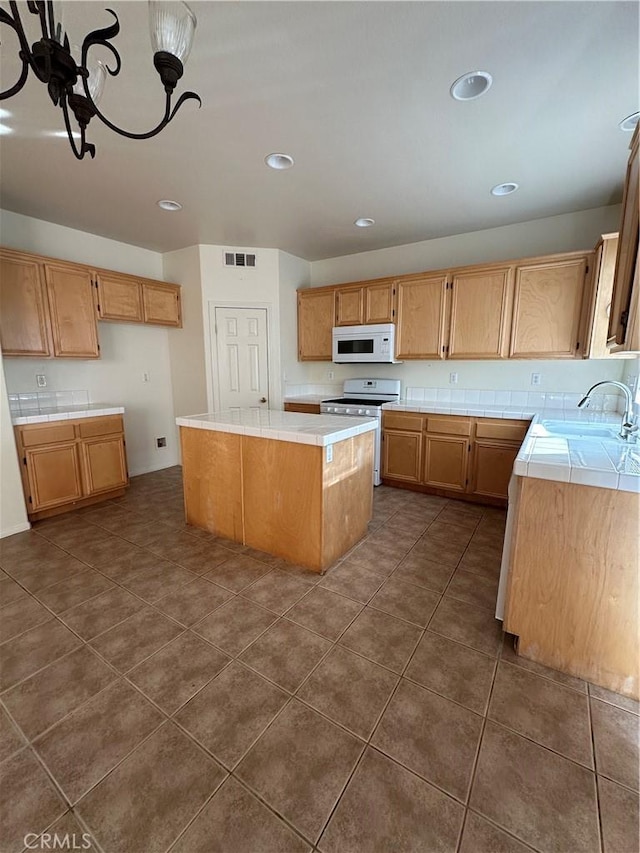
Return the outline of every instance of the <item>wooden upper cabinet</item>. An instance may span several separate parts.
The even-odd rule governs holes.
[[[383,282],[376,284],[371,284],[364,287],[364,315],[363,319],[365,324],[391,323],[394,319],[395,315],[394,306],[394,296],[395,290],[392,282]]]
[[[364,292],[362,287],[352,288],[336,288],[335,297],[336,319],[335,326],[346,326],[359,325],[363,323]]]
[[[541,357],[564,358],[581,356],[580,328],[584,293],[591,254],[576,254],[546,261],[519,264],[516,268],[513,317],[510,352],[510,357],[531,358]]]
[[[96,312],[92,279],[89,271],[80,266],[45,263],[44,267],[50,310],[54,355],[58,357],[99,358]]]
[[[332,361],[332,329],[334,324],[335,314],[334,300],[335,296],[335,290],[319,290],[310,289],[298,291],[298,357],[300,361]]]
[[[508,354],[513,283],[513,271],[512,267],[453,273],[451,288],[451,310],[450,333],[447,357],[463,359],[505,358]]]
[[[445,344],[444,340],[446,316],[447,275],[433,276],[404,277],[396,283],[398,305],[396,355],[398,359],[439,359],[445,357]]]
[[[95,276],[98,294],[97,306],[99,319],[106,320],[143,323],[142,291],[140,283],[126,276],[121,276],[105,272],[97,272]]]
[[[611,311],[609,319],[608,338],[609,345],[614,351],[627,350],[640,350],[640,320],[638,316],[640,312],[639,249],[640,209],[640,155],[639,151],[640,125],[638,125],[632,138],[622,205],[622,213],[614,276]]]
[[[592,285],[588,308],[588,315],[583,355],[587,358],[606,358],[613,355],[607,345],[609,320],[611,306],[616,254],[618,242],[618,233],[603,235],[595,250]]]
[[[10,252],[0,252],[0,342],[4,356],[33,356],[46,357],[51,355],[48,308],[44,279],[41,265],[35,261],[17,256],[13,256]]]
[[[180,295],[180,289],[177,285],[154,283],[142,280],[142,290],[143,318],[146,323],[178,327],[182,326]]]

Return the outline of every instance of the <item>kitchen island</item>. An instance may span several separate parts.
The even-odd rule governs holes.
[[[374,419],[313,415],[266,410],[234,410],[178,418],[176,422],[180,428],[186,521],[190,524],[222,537],[277,556],[319,572],[325,571],[366,534],[372,510],[374,434],[378,422]]]

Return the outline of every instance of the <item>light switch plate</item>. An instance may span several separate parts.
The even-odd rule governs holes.
[[[47,385],[46,376],[42,374],[38,374],[37,373],[36,378],[37,387],[42,388],[46,387]]]
[[[327,445],[326,448],[326,462],[328,463],[332,462],[333,458],[333,445]]]

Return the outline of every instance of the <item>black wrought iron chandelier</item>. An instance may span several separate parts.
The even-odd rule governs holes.
[[[194,92],[184,92],[172,108],[171,102],[174,90],[183,73],[184,65],[190,52],[197,23],[195,16],[186,3],[175,0],[149,0],[149,15],[154,64],[166,92],[165,114],[157,126],[145,133],[133,133],[119,128],[103,115],[98,108],[107,75],[116,76],[122,67],[118,50],[110,43],[121,30],[116,12],[106,9],[116,19],[110,26],[90,32],[84,39],[77,63],[71,48],[63,17],[63,4],[58,0],[30,0],[25,4],[28,12],[38,16],[43,37],[30,46],[20,15],[18,3],[13,0],[9,3],[10,13],[0,7],[0,23],[6,24],[16,32],[20,45],[18,54],[23,66],[16,84],[0,93],[0,101],[14,96],[24,87],[30,68],[41,82],[46,83],[53,103],[61,108],[69,141],[75,156],[80,160],[88,153],[93,159],[96,147],[85,139],[87,126],[94,115],[116,133],[131,139],[147,139],[156,135],[168,125],[184,102],[191,99],[201,104],[201,98]],[[93,46],[103,46],[111,52],[115,62],[113,69],[88,54]],[[80,137],[78,146],[71,121],[70,110],[77,122]]]

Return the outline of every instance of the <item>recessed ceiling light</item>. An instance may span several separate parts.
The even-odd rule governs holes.
[[[275,170],[285,170],[291,168],[294,164],[294,160],[292,156],[284,153],[270,153],[265,159],[266,165]]]
[[[164,210],[173,212],[178,211],[182,209],[182,205],[176,201],[167,199],[158,200],[157,204],[160,208]]]
[[[623,131],[630,132],[634,131],[640,119],[640,112],[635,112],[624,119],[618,124],[619,128]]]
[[[510,194],[514,192],[519,188],[519,184],[512,182],[507,182],[494,186],[491,190],[491,194],[495,196],[505,196]]]
[[[486,93],[492,84],[492,75],[485,71],[473,71],[465,74],[457,79],[450,88],[450,94],[454,99],[464,101],[475,99]]]
[[[375,224],[375,220],[371,218],[366,218],[362,217],[355,220],[354,223],[357,227],[364,228],[373,226]]]

